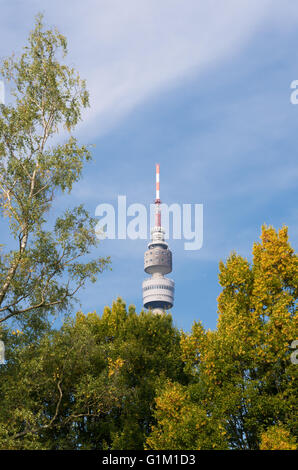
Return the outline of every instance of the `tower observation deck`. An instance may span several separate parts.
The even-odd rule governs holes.
[[[148,245],[148,249],[145,253],[144,258],[144,271],[152,276],[143,281],[143,304],[145,308],[153,311],[153,313],[162,313],[166,310],[172,308],[174,303],[174,281],[164,276],[172,271],[172,253],[168,247],[168,245],[165,241],[165,232],[161,225],[160,196],[160,181],[159,177],[160,173],[160,165],[156,163],[156,188],[155,211],[155,225],[151,230],[151,240]]]

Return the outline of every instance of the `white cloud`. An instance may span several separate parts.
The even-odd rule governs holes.
[[[0,32],[1,54],[11,54],[10,45],[19,48],[23,44],[25,31],[32,26],[34,15],[42,9],[49,24],[55,24],[69,39],[70,56],[71,60],[87,80],[91,95],[91,109],[86,113],[83,126],[84,133],[99,134],[152,94],[169,84],[208,66],[212,66],[225,57],[236,53],[253,34],[270,10],[271,0],[227,0],[220,2],[216,0],[93,0],[43,1],[31,0],[24,2],[6,2],[1,4]]]

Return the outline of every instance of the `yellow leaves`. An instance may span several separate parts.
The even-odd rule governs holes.
[[[189,398],[187,390],[183,386],[178,383],[173,383],[169,380],[166,387],[163,391],[161,395],[156,398],[156,406],[159,413],[166,416],[166,421],[169,418],[176,420],[179,419],[180,412],[185,403]]]
[[[202,407],[202,403],[193,402],[190,391],[187,386],[183,386],[176,382],[173,383],[169,380],[159,395],[155,400],[156,404],[155,417],[157,422],[146,442],[146,448],[157,450],[162,449],[175,449],[180,450],[185,449],[199,449],[222,448],[226,448],[226,441],[220,421],[213,416],[209,416],[205,409]]]
[[[99,316],[97,315],[96,311],[92,311],[94,312],[89,312],[87,315],[87,319],[91,321],[95,321],[95,322],[99,320]]]
[[[86,318],[86,317],[83,312],[79,311],[78,313],[77,311],[76,318],[76,322],[74,323],[78,324],[81,324],[85,322]]]
[[[120,370],[123,366],[125,362],[121,357],[118,357],[117,359],[113,361],[111,358],[108,358],[108,377],[110,377]]]
[[[234,292],[238,292],[244,288],[249,281],[251,277],[251,272],[250,265],[247,260],[233,252],[228,258],[225,264],[221,262],[219,266],[220,270],[219,275],[219,279],[220,285],[226,289],[230,289]]]
[[[195,322],[193,325],[191,334],[187,334],[182,331],[181,334],[180,344],[181,348],[181,355],[182,359],[186,364],[186,369],[191,373],[196,374],[196,365],[203,360],[204,353],[207,349],[207,344],[212,340],[214,332],[209,331],[205,332],[204,328],[200,322]]]
[[[13,330],[12,333],[14,335],[18,335],[25,334],[23,332],[17,329],[18,330]]]
[[[209,343],[209,349],[214,349],[214,355],[218,357],[218,370],[231,360],[240,361],[244,364],[249,362],[252,367],[261,363],[274,364],[279,359],[285,358],[287,353],[287,346],[297,330],[296,321],[294,314],[297,297],[298,259],[288,241],[287,226],[276,232],[272,227],[263,226],[260,243],[253,244],[253,265],[250,267],[246,260],[234,253],[229,257],[226,263],[220,263],[220,280],[223,290],[218,298],[218,305],[219,317],[213,345]],[[213,378],[212,357],[201,353],[200,358],[201,364],[205,362],[205,371],[210,380]]]
[[[182,360],[187,361],[191,356],[193,360],[196,353],[197,347],[197,342],[195,338],[191,335],[187,335],[183,333],[181,337],[181,341],[180,341],[182,352]]]
[[[297,450],[297,446],[295,438],[291,435],[289,431],[280,425],[276,425],[268,428],[267,431],[261,434],[261,439],[260,450]]]
[[[262,227],[261,244],[255,244],[253,249],[254,259],[254,263],[257,268],[256,275],[262,278],[263,288],[266,288],[268,284],[272,283],[276,287],[282,287],[277,284],[281,282],[286,278],[291,279],[295,273],[295,271],[297,276],[297,257],[294,252],[288,241],[287,227],[284,227],[277,232],[271,227],[267,228],[268,227]]]

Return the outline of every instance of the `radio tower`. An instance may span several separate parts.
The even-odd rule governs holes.
[[[167,244],[164,238],[165,232],[161,225],[160,196],[160,165],[156,163],[156,188],[155,211],[155,225],[151,231],[151,240],[148,245],[148,249],[145,253],[144,258],[144,269],[146,273],[151,274],[151,277],[143,281],[143,304],[146,309],[150,309],[155,313],[161,314],[166,310],[172,308],[174,303],[174,281],[163,276],[172,271],[172,253],[169,249]]]

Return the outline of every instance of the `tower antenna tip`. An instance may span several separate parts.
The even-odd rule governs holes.
[[[158,162],[156,165],[156,195],[155,204],[160,204],[161,200],[160,202],[160,165]]]

